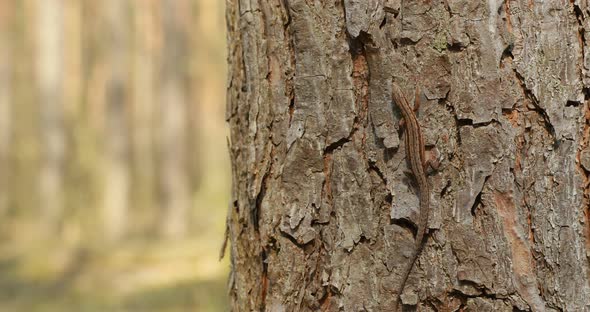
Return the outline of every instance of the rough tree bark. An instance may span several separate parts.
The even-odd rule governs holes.
[[[414,247],[414,232],[418,203],[417,190],[408,172],[399,111],[391,102],[391,80],[398,82],[409,99],[419,85],[421,102],[418,112],[429,154],[439,156],[441,167],[428,177],[431,187],[430,236],[401,297],[406,309],[424,311],[582,311],[590,309],[590,245],[588,176],[590,168],[590,112],[588,108],[590,4],[583,0],[561,1],[474,1],[468,0],[422,1],[380,0],[309,1],[299,0],[253,1],[229,0],[227,10],[229,41],[229,68],[227,118],[230,125],[233,174],[233,199],[228,218],[232,269],[229,283],[233,311],[392,311],[404,266]]]

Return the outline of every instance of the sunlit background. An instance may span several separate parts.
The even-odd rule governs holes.
[[[227,260],[218,262],[229,195],[230,179],[224,118],[225,88],[225,43],[224,0],[0,0],[0,311],[226,311]]]

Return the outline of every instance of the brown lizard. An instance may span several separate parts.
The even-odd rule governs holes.
[[[392,96],[394,101],[399,108],[401,112],[405,126],[405,140],[406,156],[413,174],[416,180],[419,191],[419,200],[420,204],[419,211],[419,220],[417,224],[417,230],[415,242],[415,249],[406,268],[403,272],[402,279],[398,294],[395,307],[401,303],[401,296],[410,273],[423,248],[426,239],[430,199],[430,189],[425,170],[427,162],[425,156],[425,149],[420,125],[412,108],[401,90],[397,84],[393,81],[392,86]],[[419,102],[418,95],[416,93],[415,106],[417,107]]]

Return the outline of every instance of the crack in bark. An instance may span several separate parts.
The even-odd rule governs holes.
[[[502,300],[500,301],[510,302],[510,300],[508,300],[508,296],[498,296],[494,293],[487,293],[484,291],[477,295],[474,295],[466,294],[457,289],[453,289],[449,294],[450,296],[454,296],[460,300],[464,304],[462,305],[466,304],[468,299],[478,298],[482,298],[489,299],[495,301]],[[518,309],[513,305],[511,304],[513,308],[514,309]]]
[[[323,153],[324,155],[328,155],[333,154],[333,152],[337,149],[342,147],[347,143],[351,141],[350,136],[349,134],[349,137],[343,138],[340,139],[334,142],[333,142],[325,147]]]
[[[571,5],[572,4],[574,13],[578,24],[578,35],[580,46],[580,53],[581,51],[580,57],[582,64],[584,63],[585,53],[585,28],[583,24],[584,20],[584,15],[581,9],[575,2],[575,0],[570,0]],[[584,78],[584,66],[580,66],[580,73],[581,81],[584,81],[583,76]]]
[[[294,39],[291,35],[291,26],[292,18],[290,12],[290,8],[288,0],[282,0],[283,9],[283,13],[285,13],[280,16],[286,16],[287,18],[283,25],[283,31],[286,44],[287,42],[288,49],[286,49],[289,57],[291,69],[296,67],[295,44]],[[289,105],[288,114],[289,118],[288,122],[288,126],[290,129],[293,116],[295,103],[294,90],[294,84],[293,80],[294,76],[294,71],[290,71],[285,73],[285,91],[286,95],[289,100]]]
[[[483,191],[488,180],[491,175],[491,174],[487,176],[484,179],[481,190],[478,193],[475,197],[474,202],[470,210],[470,211],[473,217],[474,216],[476,215],[476,211],[478,207],[478,206],[482,205],[481,194],[482,196]]]
[[[500,56],[499,68],[504,68],[505,65],[504,64],[505,60],[514,60],[514,56],[512,53],[512,52],[514,48],[514,42],[510,42],[505,48],[502,53],[501,58]]]
[[[552,137],[555,145],[559,143],[557,138],[555,129],[549,118],[547,111],[540,106],[539,101],[535,94],[531,90],[527,88],[526,84],[525,79],[518,71],[515,67],[513,70],[515,75],[519,82],[524,94],[531,102],[535,108],[535,110],[542,118],[544,122],[544,127]]]
[[[271,156],[270,163],[268,167],[262,178],[261,185],[260,189],[257,194],[254,201],[254,205],[252,213],[253,222],[255,230],[259,232],[260,223],[259,225],[260,220],[259,217],[262,201],[266,194],[267,184],[268,177],[272,167],[273,162]],[[272,156],[272,150],[271,153]]]
[[[379,168],[374,162],[368,161],[369,167],[368,165],[369,170],[371,170],[377,174],[377,175],[381,180],[385,186],[388,184],[387,179],[383,173]],[[391,195],[390,193],[389,195]]]
[[[582,202],[582,206],[587,208],[583,210],[584,224],[590,224],[590,171],[587,171],[582,165],[580,160],[582,151],[586,149],[590,149],[590,113],[589,98],[590,96],[588,88],[584,88],[584,103],[586,104],[585,111],[585,120],[584,127],[582,131],[582,134],[578,148],[576,152],[576,167],[581,175],[583,180],[582,184],[584,188]],[[590,226],[585,226],[584,229],[583,234],[585,238],[585,246],[586,254],[590,254]],[[590,270],[587,275],[590,280]]]
[[[266,260],[267,260],[267,253],[265,249],[262,249],[261,254],[260,254],[262,266],[261,287],[260,294],[261,298],[260,303],[261,301],[261,311],[265,311],[266,309],[266,298],[268,287],[268,264]]]

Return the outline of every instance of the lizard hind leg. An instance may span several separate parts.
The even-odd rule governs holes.
[[[430,175],[439,170],[440,166],[440,157],[441,155],[439,151],[436,147],[435,147],[425,152],[428,156],[425,160],[423,167],[424,171],[429,175]]]

